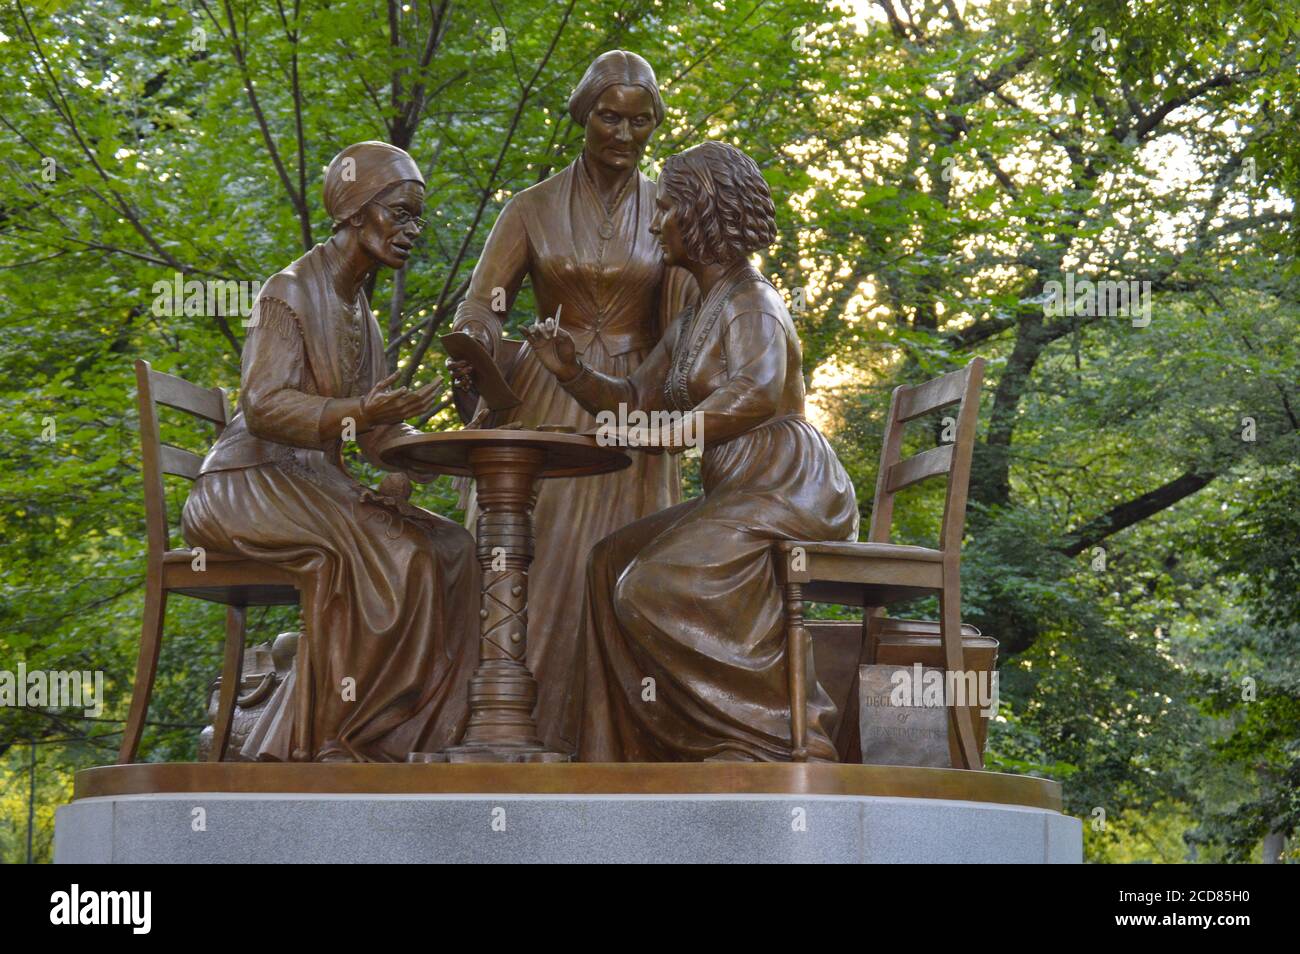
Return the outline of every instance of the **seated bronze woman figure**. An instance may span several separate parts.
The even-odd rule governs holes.
[[[789,760],[791,756],[789,689],[781,597],[772,566],[771,543],[781,539],[857,540],[858,512],[852,484],[825,438],[805,418],[800,342],[780,294],[746,259],[775,238],[774,205],[756,164],[733,146],[708,141],[667,160],[659,181],[652,230],[670,263],[693,273],[702,297],[698,308],[686,308],[642,365],[626,378],[609,377],[582,364],[567,333],[550,321],[526,332],[538,356],[567,391],[592,412],[671,412],[676,429],[702,443],[702,496],[638,521],[600,541],[589,559],[584,641],[586,686],[578,756],[585,761]],[[808,660],[808,758],[834,761],[837,755],[824,726],[834,709]]]
[[[368,460],[382,467],[378,454],[390,441],[415,431],[402,421],[429,411],[438,386],[390,390],[396,376],[386,376],[383,340],[362,288],[378,267],[402,268],[422,227],[423,178],[409,154],[386,143],[364,142],[343,150],[325,171],[324,204],[334,223],[332,236],[265,282],[256,302],[243,352],[238,412],[209,454],[183,511],[182,529],[189,544],[290,568],[300,577],[305,630],[292,676],[282,684],[242,750],[244,758],[268,760],[403,761],[412,750],[438,750],[456,741],[463,724],[466,686],[476,655],[478,574],[472,537],[456,523],[407,504],[410,483],[397,476],[394,496],[374,492],[360,485],[342,466],[343,443],[354,439]]]

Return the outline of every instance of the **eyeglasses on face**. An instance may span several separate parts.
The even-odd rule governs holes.
[[[372,200],[373,204],[387,211],[394,219],[400,227],[404,228],[413,223],[421,232],[428,224],[427,219],[412,215],[405,209],[391,207],[381,202]]]

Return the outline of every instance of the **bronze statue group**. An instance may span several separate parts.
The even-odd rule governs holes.
[[[598,477],[541,481],[535,506],[536,552],[530,575],[528,664],[540,686],[536,718],[545,745],[583,761],[779,761],[791,758],[789,687],[783,612],[770,551],[775,540],[857,540],[858,512],[853,486],[826,440],[805,417],[800,343],[783,298],[749,261],[775,240],[775,208],[757,164],[731,144],[704,142],[668,159],[657,184],[638,170],[646,146],[665,113],[651,65],[636,54],[615,50],[593,61],[569,100],[570,114],[585,130],[584,148],[568,167],[508,200],[490,234],[453,324],[502,360],[503,323],[524,281],[532,286],[539,315],[505,372],[527,422],[591,431],[601,411],[670,412],[702,438],[702,496],[681,501],[677,446],[631,451],[631,467]],[[454,745],[465,727],[467,682],[478,655],[479,568],[472,536],[461,525],[359,484],[342,465],[343,442],[353,440],[372,463],[437,401],[436,387],[395,388],[386,373],[383,339],[362,289],[377,267],[402,268],[423,225],[424,181],[412,157],[392,145],[365,141],[341,151],[326,170],[323,196],[334,234],[264,283],[244,346],[238,413],[207,457],[182,516],[187,543],[287,567],[300,577],[307,643],[239,755],[256,760],[393,761]],[[834,709],[806,661],[809,758],[837,759],[825,727]],[[473,395],[473,368],[452,361],[456,386]],[[353,700],[338,691],[348,678],[357,689]]]

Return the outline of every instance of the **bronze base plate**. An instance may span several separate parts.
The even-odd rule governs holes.
[[[787,794],[880,796],[951,799],[1017,805],[1062,811],[1060,783],[1035,777],[955,769],[821,763],[461,763],[202,763],[142,763],[97,767],[76,772],[73,799],[155,793],[544,794]]]
[[[432,753],[416,752],[408,753],[407,763],[429,764],[438,763],[460,764],[477,763],[506,763],[511,764],[571,762],[570,754],[550,751],[538,748],[520,748],[513,750],[506,747],[494,747],[457,746],[441,752]]]

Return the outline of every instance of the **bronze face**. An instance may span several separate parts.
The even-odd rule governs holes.
[[[636,168],[649,138],[655,129],[654,103],[650,92],[641,86],[615,85],[607,88],[599,96],[586,121],[585,153],[588,159],[618,171]]]
[[[688,260],[680,229],[679,207],[667,193],[661,183],[658,188],[656,196],[656,210],[648,230],[656,236],[663,251],[665,264],[672,266],[685,266]]]
[[[423,209],[424,189],[419,182],[407,181],[395,185],[367,204],[353,219],[354,224],[359,218],[358,234],[360,245],[364,252],[377,262],[394,269],[400,269],[405,265],[421,229],[419,217]]]

